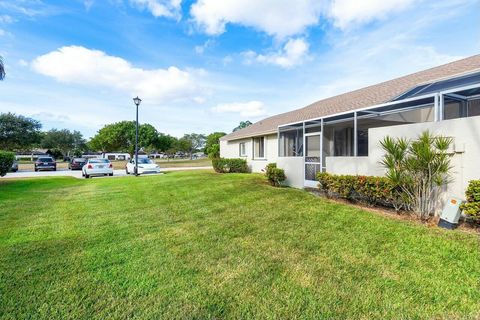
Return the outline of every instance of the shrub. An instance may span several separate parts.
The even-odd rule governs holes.
[[[317,179],[319,182],[319,188],[328,196],[341,198],[353,201],[358,201],[366,203],[370,205],[380,205],[393,207],[397,211],[408,208],[408,203],[403,194],[402,190],[395,185],[387,178],[383,177],[365,176],[343,175],[334,175],[327,173],[317,173]]]
[[[464,214],[471,218],[474,222],[480,223],[480,180],[473,180],[470,181],[465,194],[467,202],[461,205],[461,209],[463,210]]]
[[[265,169],[265,174],[270,184],[277,187],[281,186],[282,182],[286,180],[286,176],[284,170],[280,168],[277,168],[277,167],[276,163],[271,163],[267,165]]]
[[[426,130],[415,140],[411,141],[401,138],[394,139],[388,136],[380,143],[385,152],[385,154],[381,162],[386,169],[386,177],[396,186],[402,189],[402,195],[408,197],[408,203],[416,214],[422,219],[427,219],[434,211],[436,201],[442,191],[442,187],[451,180],[450,175],[451,167],[448,149],[452,142],[452,138],[440,136],[435,136]]]
[[[0,177],[2,177],[6,175],[9,170],[10,170],[15,159],[15,154],[11,152],[1,151],[0,152]]]
[[[246,173],[250,170],[248,170],[247,162],[245,159],[233,158],[214,158],[216,159],[212,159],[212,165],[214,169],[217,173]]]

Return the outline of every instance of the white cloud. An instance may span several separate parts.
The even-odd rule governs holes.
[[[268,64],[277,65],[284,68],[290,68],[297,65],[301,64],[308,55],[309,45],[304,39],[300,38],[298,39],[289,39],[282,49],[280,51],[264,55],[262,54],[258,54],[253,51],[248,51],[243,54],[246,60],[244,61],[248,64],[252,63],[256,61],[257,62]]]
[[[213,46],[215,42],[211,39],[209,39],[202,44],[203,45],[195,46],[195,48],[194,48],[196,53],[199,54],[203,54],[206,49]]]
[[[297,0],[293,2],[289,0],[199,0],[192,5],[190,12],[194,22],[204,31],[208,34],[213,35],[218,35],[224,33],[227,24],[231,23],[251,27],[277,37],[282,38],[295,35],[303,32],[308,27],[317,24],[321,13],[324,8],[324,1],[320,0]]]
[[[84,0],[84,4],[86,11],[89,11],[94,3],[94,0]]]
[[[26,67],[28,66],[28,62],[23,59],[20,59],[18,62],[18,64],[22,67]]]
[[[331,4],[329,14],[334,21],[334,25],[344,30],[352,25],[367,23],[376,19],[380,19],[385,18],[389,13],[402,11],[413,4],[414,0],[338,0],[334,0]]]
[[[131,3],[139,8],[143,9],[147,9],[155,17],[162,17],[178,19],[178,21],[181,17],[181,0],[130,0]]]
[[[243,103],[234,103],[220,104],[210,109],[214,112],[219,113],[238,113],[244,117],[255,117],[262,116],[266,114],[264,103],[259,101],[251,101]]]
[[[94,86],[99,86],[128,92],[131,95],[138,95],[147,101],[158,102],[169,100],[193,99],[198,96],[200,90],[197,84],[201,82],[196,78],[203,76],[204,72],[195,70],[185,71],[173,66],[165,69],[152,69],[148,70],[134,67],[127,61],[121,58],[108,55],[101,51],[93,50],[78,46],[61,47],[57,50],[38,57],[32,63],[32,67],[36,72],[53,78],[60,82]]]
[[[8,15],[0,15],[0,23],[6,24],[13,23],[14,21],[12,17]]]
[[[225,66],[233,62],[233,58],[229,55],[225,56],[222,60],[222,64]]]

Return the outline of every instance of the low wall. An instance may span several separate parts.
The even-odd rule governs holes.
[[[303,157],[278,157],[277,163],[277,167],[284,169],[287,179],[285,182],[290,186],[297,188],[304,188],[304,173],[303,169],[304,163]]]
[[[327,157],[326,163],[327,171],[336,174],[383,175],[384,171],[380,163],[384,153],[380,145],[380,141],[386,136],[413,139],[419,136],[423,131],[427,130],[436,135],[440,135],[452,137],[454,141],[451,150],[451,163],[453,168],[451,172],[453,180],[446,188],[446,196],[455,196],[463,199],[465,190],[470,180],[480,179],[480,116],[466,118],[447,120],[435,122],[410,124],[369,129],[369,157]]]
[[[369,157],[326,157],[326,171],[333,174],[364,175],[382,175],[382,170],[377,169],[382,169],[372,163],[372,159]]]

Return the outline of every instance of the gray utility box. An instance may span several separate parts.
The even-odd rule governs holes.
[[[454,197],[450,197],[446,203],[439,220],[438,226],[443,228],[450,229],[454,229],[457,227],[459,219],[461,215],[460,204],[461,206],[462,200]]]

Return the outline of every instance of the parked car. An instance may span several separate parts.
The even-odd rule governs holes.
[[[68,169],[73,170],[82,170],[83,166],[86,164],[87,160],[84,158],[72,158],[68,164]]]
[[[56,171],[57,167],[56,165],[56,161],[51,157],[45,156],[41,156],[37,158],[37,159],[34,163],[34,169],[36,172],[42,170],[51,170]]]
[[[178,151],[180,152],[176,152],[174,156],[175,159],[179,159],[177,158],[182,159],[187,157],[187,156],[184,152]]]
[[[153,161],[147,158],[141,157],[143,158],[138,158],[138,174],[151,173],[160,173],[160,167]],[[126,165],[126,173],[129,174],[135,173],[135,159],[131,159]]]
[[[11,170],[9,171],[16,172],[18,171],[18,163],[15,159],[11,167]]]
[[[113,165],[108,159],[98,158],[90,158],[92,159],[88,159],[82,168],[82,176],[86,178],[90,178],[92,176],[99,176],[106,175],[113,176]]]

